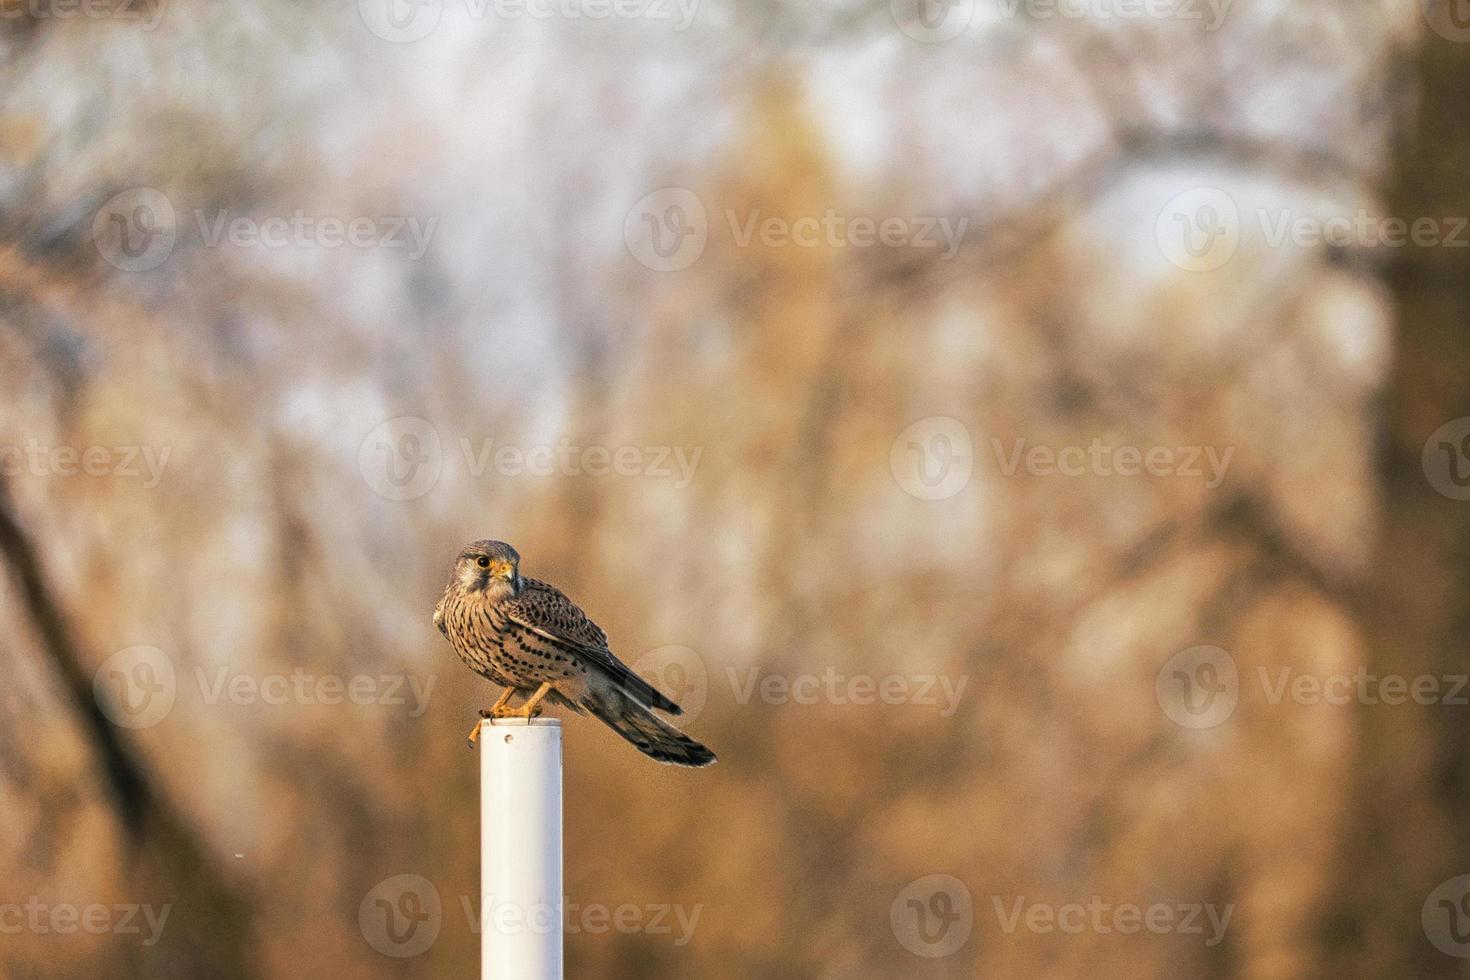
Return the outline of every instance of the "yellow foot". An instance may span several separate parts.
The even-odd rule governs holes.
[[[498,719],[510,718],[529,719],[541,716],[543,707],[536,703],[528,702],[518,708],[503,708],[493,713],[490,717]]]
[[[530,697],[520,708],[510,709],[498,705],[492,712],[492,716],[496,718],[518,718],[528,720],[537,717],[542,713],[541,704],[543,700],[552,689],[550,682],[543,682],[535,694]]]
[[[488,719],[505,717],[508,703],[517,690],[512,687],[506,687],[498,699],[490,709],[480,709],[478,713],[481,719]],[[475,747],[481,725],[477,724],[470,734],[468,740],[471,747]]]

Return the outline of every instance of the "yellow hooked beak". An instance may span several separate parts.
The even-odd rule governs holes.
[[[504,562],[492,562],[490,569],[492,577],[503,579],[508,581],[513,579],[514,575],[513,567],[510,563]]]

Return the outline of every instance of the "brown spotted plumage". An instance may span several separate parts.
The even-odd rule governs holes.
[[[653,714],[654,709],[678,716],[681,708],[622,663],[609,649],[605,633],[563,593],[547,583],[521,576],[517,551],[503,542],[484,540],[471,543],[462,550],[433,620],[467,666],[506,689],[495,706],[481,717],[534,717],[544,699],[596,716],[641,751],[658,761],[687,766],[705,766],[716,761],[711,751]],[[517,692],[528,698],[520,708],[508,708],[509,699]]]

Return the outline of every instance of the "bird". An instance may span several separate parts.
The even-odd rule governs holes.
[[[435,624],[467,667],[505,689],[490,710],[480,710],[481,718],[534,718],[541,713],[544,700],[595,716],[644,754],[665,764],[699,768],[716,762],[714,752],[656,715],[655,709],[678,717],[681,707],[624,664],[610,650],[605,632],[558,588],[520,573],[520,554],[506,542],[486,539],[469,543],[461,549],[433,617]],[[509,705],[517,693],[526,698],[518,709]],[[477,723],[468,739],[473,747],[480,729]]]

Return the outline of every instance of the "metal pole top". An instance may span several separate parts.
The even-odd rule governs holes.
[[[481,808],[482,975],[485,980],[562,980],[564,905],[562,858],[562,738],[560,721],[550,718],[483,719],[480,726]]]
[[[561,723],[559,719],[551,718],[535,718],[531,719],[512,718],[482,719],[479,733],[483,739],[496,738],[514,745],[516,732],[522,733],[526,739],[541,742],[549,739],[559,742],[561,734]]]

